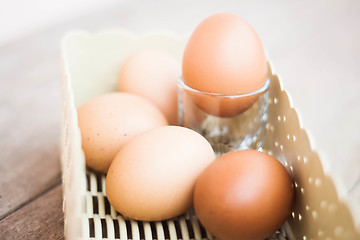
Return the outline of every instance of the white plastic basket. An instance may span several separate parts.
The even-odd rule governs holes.
[[[122,217],[110,205],[107,199],[104,184],[105,176],[86,168],[84,156],[81,147],[81,136],[78,126],[76,108],[91,98],[107,92],[115,91],[117,83],[117,76],[122,62],[135,51],[146,48],[155,48],[163,50],[180,60],[187,38],[177,38],[166,35],[150,35],[137,37],[125,32],[111,32],[94,35],[81,32],[74,32],[66,36],[63,41],[62,49],[64,68],[64,76],[62,84],[63,112],[61,140],[64,200],[63,204],[65,217],[65,235],[67,239],[207,239],[213,238],[201,225],[193,212],[189,212],[182,216],[167,221],[153,222],[139,222]],[[356,206],[350,206],[344,199],[340,199],[339,186],[335,187],[334,181],[328,171],[324,171],[326,164],[312,148],[307,133],[301,126],[299,119],[299,113],[293,108],[287,92],[282,89],[278,76],[273,73],[270,64],[268,76],[270,80],[269,121],[266,127],[266,137],[264,145],[264,150],[278,158],[284,165],[294,179],[296,190],[295,205],[292,214],[279,232],[275,233],[272,239],[308,240],[313,239],[336,240],[360,240],[359,212]]]

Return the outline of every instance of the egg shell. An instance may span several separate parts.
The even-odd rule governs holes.
[[[198,178],[195,189],[194,198],[194,205],[195,211],[201,222],[208,231],[220,239],[225,240],[236,240],[240,239],[253,240],[262,240],[272,235],[284,222],[290,214],[293,203],[294,195],[294,189],[291,177],[283,165],[275,158],[265,153],[252,150],[240,150],[242,151],[230,152],[220,156],[207,167]]]
[[[212,148],[204,137],[192,130],[183,127],[173,126],[166,126],[154,129],[138,136],[124,146],[116,156],[109,169],[106,179],[106,193],[110,203],[116,210],[125,216],[136,220],[151,221],[158,221],[168,219],[179,215],[185,212],[191,208],[193,204],[193,193],[196,180],[198,176],[207,165],[215,159],[215,155]]]
[[[77,109],[78,117],[78,122],[82,138],[82,147],[85,154],[86,163],[89,167],[101,172],[106,173],[110,165],[116,154],[123,145],[137,135],[153,128],[167,125],[168,123],[164,115],[154,105],[144,98],[132,94],[124,93],[110,93],[96,97],[88,101]]]
[[[137,52],[127,58],[123,64],[120,70],[118,82],[118,91],[127,92],[142,96],[149,100],[159,108],[164,114],[172,126],[178,124],[177,115],[177,82],[178,78],[181,74],[181,66],[174,58],[165,52],[155,49],[146,49]]]
[[[182,68],[182,74],[186,85],[199,91],[224,95],[238,95],[253,92],[264,86],[267,74],[267,65],[265,53],[260,39],[253,28],[241,17],[230,13],[218,13],[207,18],[198,25],[192,34],[186,46],[183,57]],[[232,116],[242,112],[251,106],[257,96],[244,98],[239,98],[232,100],[215,99],[208,96],[204,95],[202,100],[194,100],[201,103],[199,107],[210,114],[221,116]],[[223,109],[219,111],[217,107],[221,105]],[[238,108],[229,105],[239,106]]]

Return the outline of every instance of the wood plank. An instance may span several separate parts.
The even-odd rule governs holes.
[[[50,187],[55,185],[61,182],[61,176],[59,162],[59,151],[58,153],[56,138],[50,138],[55,135],[44,136],[47,129],[42,129],[43,133],[38,135],[39,141],[33,140],[29,136],[26,148],[18,149],[15,148],[9,149],[9,155],[13,154],[17,158],[7,158],[8,161],[3,165],[0,171],[0,179],[1,183],[0,192],[0,219],[2,218],[19,206],[38,195]]]
[[[6,85],[8,79],[18,80],[20,85],[24,85],[24,89],[9,91],[0,98],[0,190],[0,219],[20,205],[28,201],[52,186],[61,182],[59,144],[60,100],[60,83],[45,77],[46,71],[43,72],[44,76],[40,82],[34,81],[32,86],[26,84],[26,78],[22,79],[17,78],[17,73],[11,71],[1,78],[1,84]],[[29,69],[28,74],[29,78],[34,77]],[[30,56],[23,56],[24,59],[28,58],[30,62]],[[51,67],[48,71],[52,71]]]
[[[43,87],[35,89],[27,94],[21,101],[17,98],[8,103],[0,107],[1,116],[5,115],[1,122],[2,128],[0,132],[0,185],[0,219],[7,215],[19,206],[33,198],[49,188],[61,182],[59,143],[59,115],[57,111],[58,108],[52,99],[47,99],[42,97],[44,93],[54,94],[54,86],[50,84]]]
[[[62,198],[62,188],[60,184],[43,195],[40,196],[33,201],[9,216],[0,221],[0,233],[2,239],[29,239],[27,240],[36,239],[64,239],[63,225]]]

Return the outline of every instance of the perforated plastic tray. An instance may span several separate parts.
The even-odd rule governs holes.
[[[81,147],[81,137],[77,122],[76,108],[83,103],[94,97],[107,92],[115,91],[118,72],[123,61],[131,54],[138,50],[146,48],[157,48],[166,51],[180,60],[187,38],[177,38],[166,35],[150,35],[139,37],[123,32],[111,32],[94,35],[81,32],[68,34],[64,39],[62,47],[64,74],[62,85],[63,108],[61,135],[63,182],[64,197],[65,235],[67,239],[212,239],[213,237],[202,227],[195,214],[191,211],[182,216],[167,221],[153,222],[139,222],[123,217],[112,208],[107,200],[104,185],[105,176],[86,168],[84,157]],[[264,150],[278,158],[284,165],[294,179],[296,191],[295,205],[292,213],[280,231],[274,234],[271,239],[309,240],[313,239],[336,240],[360,240],[359,211],[358,206],[346,197],[341,186],[333,179],[325,161],[311,146],[307,132],[303,129],[299,120],[299,114],[293,107],[288,94],[282,87],[278,78],[269,65],[268,77],[271,81],[269,105],[269,121],[266,127],[266,136],[264,144]]]

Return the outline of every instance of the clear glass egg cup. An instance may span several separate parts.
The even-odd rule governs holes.
[[[263,144],[265,137],[265,130],[268,119],[268,99],[269,95],[268,91],[270,83],[269,79],[266,79],[264,86],[257,90],[249,93],[236,95],[224,95],[199,91],[188,86],[184,82],[181,75],[178,80],[178,119],[181,126],[187,127],[196,131],[206,138],[212,146],[217,156],[230,151],[245,149],[253,149],[260,150]]]

